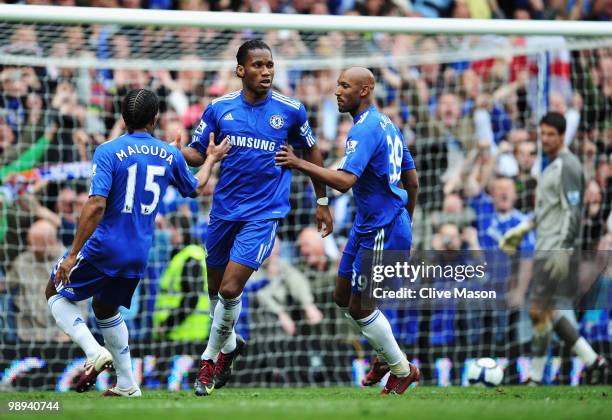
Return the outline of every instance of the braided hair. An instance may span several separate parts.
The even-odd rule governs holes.
[[[244,65],[249,51],[261,49],[270,51],[270,53],[272,52],[270,47],[264,42],[256,39],[251,40],[247,41],[240,46],[237,52],[236,56],[237,64]]]
[[[122,106],[122,115],[129,134],[135,130],[144,128],[154,120],[159,111],[159,100],[156,94],[151,91],[144,89],[135,89],[128,92],[123,101]]]

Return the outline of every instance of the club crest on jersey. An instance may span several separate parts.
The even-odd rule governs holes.
[[[270,124],[273,128],[278,129],[282,128],[284,124],[284,120],[281,115],[276,114],[272,116],[269,121]]]
[[[352,153],[355,152],[358,142],[359,141],[353,140],[348,140],[346,143],[346,149],[345,154],[347,154],[347,155]]]

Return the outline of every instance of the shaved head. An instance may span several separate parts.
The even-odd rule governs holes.
[[[349,112],[351,115],[356,116],[369,106],[373,104],[373,92],[375,85],[375,81],[374,76],[371,71],[363,67],[350,67],[342,72],[338,79],[337,86],[335,93],[338,103],[339,112]]]
[[[351,81],[362,86],[368,86],[372,91],[375,85],[375,81],[373,73],[369,69],[362,67],[350,67],[343,72],[344,76]]]

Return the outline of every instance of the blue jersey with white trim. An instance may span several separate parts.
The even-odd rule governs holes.
[[[197,180],[190,171],[182,155],[177,148],[153,137],[147,133],[139,132],[123,135],[99,146],[94,152],[90,196],[102,196],[107,198],[105,213],[96,229],[81,251],[82,256],[99,270],[110,277],[141,278],[144,274],[153,236],[155,218],[159,209],[159,204],[166,192],[168,185],[174,185],[182,196],[195,195],[197,186]]]
[[[379,112],[376,107],[372,106],[354,118],[354,125],[349,132],[346,143],[345,156],[341,161],[338,169],[352,173],[358,177],[352,188],[357,210],[353,228],[358,233],[367,233],[388,225],[408,205],[408,196],[406,190],[398,186],[402,171],[415,169],[415,164],[406,146],[401,132],[386,115]]]
[[[291,170],[277,166],[274,161],[275,155],[282,145],[288,144],[297,149],[310,148],[317,142],[310,128],[304,106],[299,102],[271,90],[266,99],[253,105],[244,100],[241,90],[213,100],[203,113],[199,124],[194,131],[189,145],[205,155],[211,132],[215,134],[215,142],[218,143],[228,136],[232,147],[228,155],[221,163],[219,181],[214,192],[211,214],[221,219],[231,221],[246,221],[283,218],[290,210],[289,201]]]

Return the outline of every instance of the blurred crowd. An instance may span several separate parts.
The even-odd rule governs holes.
[[[612,47],[570,48],[563,37],[457,37],[343,33],[313,34],[291,30],[258,34],[271,46],[275,57],[285,60],[276,69],[274,88],[303,102],[328,166],[335,167],[344,154],[344,141],[353,121],[338,114],[334,94],[338,70],[330,68],[303,69],[291,60],[324,58],[368,50],[377,81],[377,105],[401,128],[414,158],[421,183],[414,223],[414,246],[419,249],[450,250],[496,250],[502,223],[509,218],[521,220],[533,213],[538,176],[546,162],[538,147],[537,121],[546,109],[563,113],[567,119],[566,145],[581,158],[587,184],[581,248],[611,250],[612,242]],[[0,64],[0,309],[5,338],[41,341],[51,339],[42,290],[55,260],[72,242],[81,208],[87,199],[89,162],[97,145],[122,133],[120,99],[131,88],[150,88],[161,97],[161,112],[156,136],[170,141],[178,131],[186,142],[206,106],[215,98],[241,88],[231,66],[207,71],[192,65],[179,70],[156,70],[128,65],[131,59],[156,57],[194,63],[211,56],[232,61],[239,45],[254,33],[190,28],[171,29],[100,26],[0,25],[0,56],[50,57],[55,60],[41,66]],[[287,335],[298,334],[301,328],[323,328],[322,320],[336,317],[329,292],[354,215],[352,196],[331,193],[336,232],[324,241],[313,228],[314,194],[309,179],[294,173],[291,198],[292,211],[279,228],[278,248],[263,269],[251,280],[244,296]],[[63,1],[38,1],[18,3],[195,10],[429,17],[610,20],[612,0],[575,1],[418,0],[316,1],[237,0]],[[123,318],[133,321],[136,340],[164,336],[164,326],[153,323],[160,280],[175,253],[189,244],[201,245],[205,238],[215,177],[199,199],[183,199],[171,188],[161,202],[148,275],[140,287],[135,306]],[[201,272],[197,270],[180,288],[186,297],[177,312],[193,310],[202,291]],[[109,69],[61,66],[61,60],[76,57],[120,60]],[[470,52],[483,48],[509,51],[503,58],[470,59]],[[511,52],[544,45],[552,50],[544,57]],[[463,60],[447,60],[440,52],[449,49],[466,52]],[[257,322],[247,318],[238,326],[246,336]],[[535,238],[529,234],[521,246],[526,250],[533,249]]]

